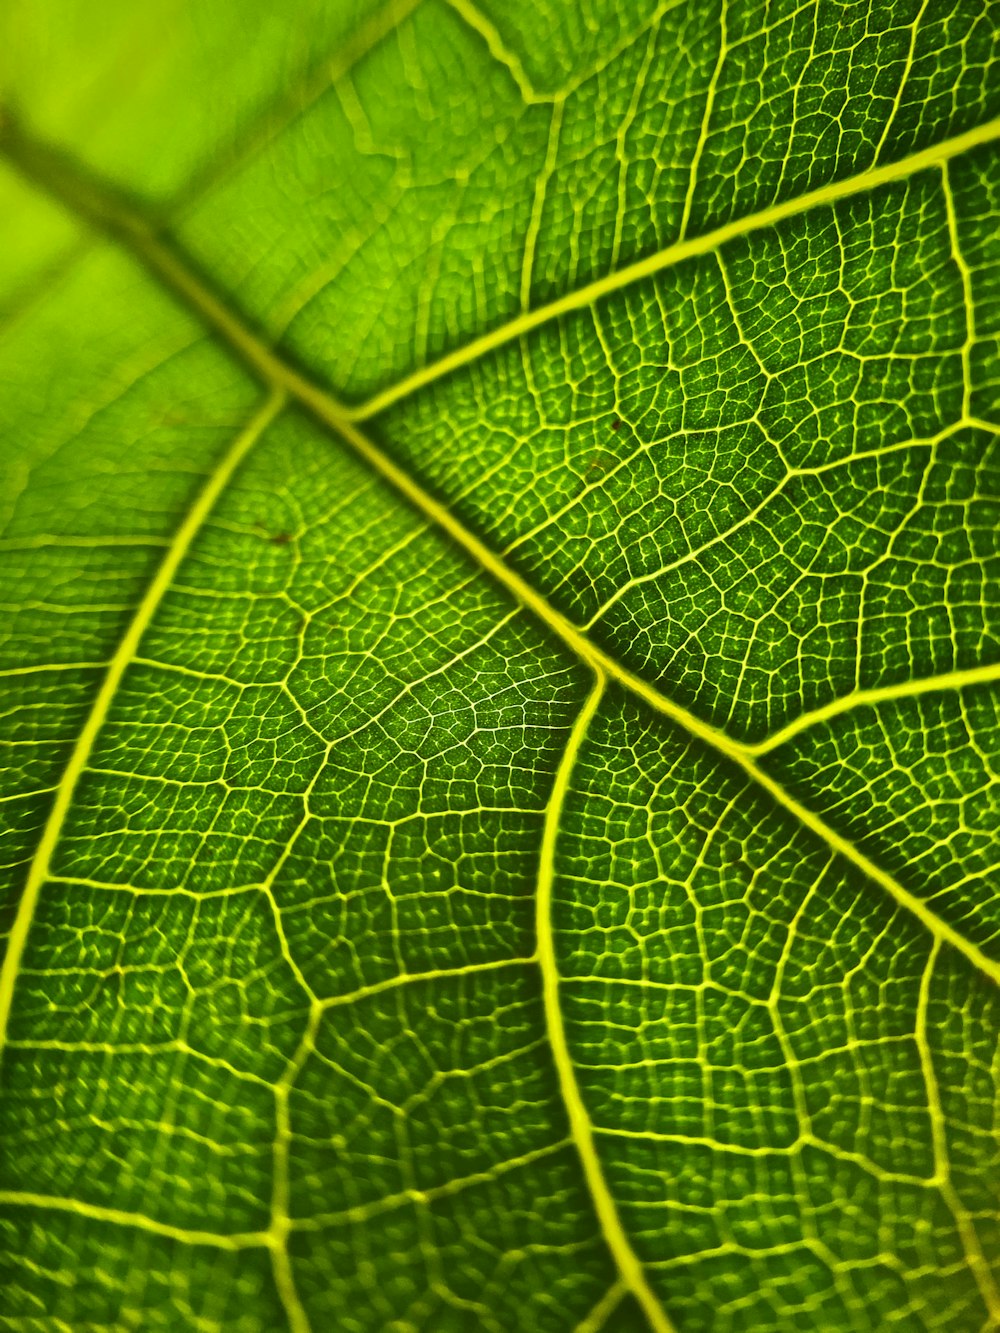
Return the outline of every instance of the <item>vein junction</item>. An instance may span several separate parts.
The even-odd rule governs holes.
[[[26,175],[92,223],[122,241],[242,357],[273,391],[294,398],[350,445],[357,454],[564,641],[577,656],[739,766],[800,822],[880,885],[940,940],[952,945],[995,982],[1000,982],[1000,966],[795,798],[761,767],[756,758],[815,722],[860,704],[996,678],[1000,667],[990,666],[884,690],[857,693],[797,720],[761,745],[744,745],[704,721],[619,664],[561,615],[529,584],[363,433],[356,422],[408,393],[508,340],[693,254],[710,252],[731,236],[772,224],[782,217],[864,190],[883,180],[899,179],[1000,137],[1000,118],[903,160],[845,180],[703,236],[680,243],[529,314],[423,370],[355,412],[289,365],[257,337],[150,227],[141,216],[56,153],[9,126],[0,146]]]
[[[930,166],[1000,134],[1000,121],[886,168],[857,177],[707,236],[684,242],[519,319],[385,391],[360,408],[351,410],[284,362],[214,295],[172,248],[131,211],[41,147],[14,135],[8,142],[11,156],[29,175],[128,246],[246,361],[271,390],[270,398],[237,441],[177,535],[112,662],[59,790],[22,900],[0,983],[0,1032],[5,1028],[15,979],[41,886],[49,875],[51,857],[81,773],[127,665],[135,660],[140,640],[193,537],[235,469],[277,415],[287,398],[294,398],[347,442],[355,452],[590,667],[595,683],[575,722],[546,813],[537,904],[538,958],[542,973],[546,1019],[563,1097],[601,1227],[625,1285],[643,1307],[652,1328],[667,1333],[671,1326],[651,1289],[622,1226],[594,1144],[594,1134],[576,1078],[563,1025],[551,911],[556,836],[573,766],[610,680],[727,759],[831,849],[876,882],[926,928],[937,943],[949,943],[992,981],[1000,981],[1000,967],[782,787],[760,763],[762,756],[817,723],[854,708],[891,699],[997,680],[998,666],[954,672],[883,690],[860,690],[796,720],[758,745],[744,745],[709,725],[620,664],[557,611],[535,589],[360,431],[358,422],[444,374],[566,312],[694,254],[708,252],[733,235],[770,225],[788,215]],[[279,1089],[285,1116],[278,1124],[285,1165],[275,1189],[270,1229],[229,1238],[231,1245],[270,1245],[277,1251],[276,1272],[293,1328],[308,1328],[287,1269],[286,1238],[289,1228],[287,1189],[288,1091],[298,1067],[295,1061]],[[100,1220],[142,1226],[133,1216],[99,1209]],[[26,1195],[3,1200],[59,1207],[51,1199]],[[188,1233],[192,1243],[212,1243],[207,1234]],[[297,1058],[299,1065],[310,1045],[308,1035]]]

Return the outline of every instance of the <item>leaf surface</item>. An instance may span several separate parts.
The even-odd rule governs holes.
[[[1000,1329],[997,1107],[1000,952],[1000,226],[1000,15],[991,3],[739,4],[297,0],[293,7],[168,4],[65,4],[59,20],[12,0],[0,16],[9,104],[0,131],[0,299],[4,912],[0,1322],[10,1329],[327,1330],[736,1331]]]

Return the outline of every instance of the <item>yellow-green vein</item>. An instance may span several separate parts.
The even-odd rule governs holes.
[[[118,237],[244,359],[265,383],[294,398],[331,429],[435,526],[449,535],[464,552],[534,614],[580,658],[733,762],[809,830],[887,891],[937,938],[954,946],[979,970],[1000,985],[1000,965],[938,916],[921,900],[790,794],[757,761],[753,751],[679,705],[613,659],[552,606],[511,567],[363,433],[344,404],[283,361],[242,320],[231,312],[174,250],[153,233],[140,217],[108,189],[96,184],[56,152],[9,128],[0,145],[25,174],[99,227]],[[873,179],[896,179],[1000,135],[999,119],[864,177],[870,186]],[[841,194],[854,193],[861,176],[828,188]],[[558,303],[542,309],[558,313]],[[621,273],[606,280],[615,286]]]
[[[841,179],[734,220],[705,233],[681,239],[648,256],[609,273],[550,302],[518,316],[393,383],[350,411],[353,421],[366,420],[423,387],[559,317],[593,305],[603,297],[697,256],[714,252],[729,241],[776,225],[785,219],[867,192],[890,182],[904,180],[921,171],[940,166],[982,144],[1000,139],[1000,117],[903,158]]]
[[[80,1200],[20,1190],[0,1190],[0,1206],[33,1208],[66,1213],[91,1221],[133,1229],[169,1239],[181,1244],[210,1247],[227,1251],[236,1251],[249,1248],[263,1248],[270,1243],[267,1233],[258,1231],[228,1235],[173,1226],[142,1214],[88,1203]]]
[[[673,1333],[673,1326],[651,1288],[622,1224],[598,1155],[592,1125],[580,1090],[567,1039],[559,994],[559,977],[552,917],[556,846],[565,801],[577,756],[604,691],[605,675],[598,668],[592,688],[577,717],[558,768],[545,814],[536,897],[536,934],[547,1033],[557,1073],[561,1096],[601,1230],[624,1283],[640,1304],[654,1333]]]
[[[171,218],[175,219],[189,212],[193,205],[251,160],[279,133],[312,105],[387,37],[396,30],[417,7],[421,0],[388,0],[345,37],[340,45],[306,70],[298,80],[286,81],[277,100],[262,111],[244,134],[221,153],[213,156],[206,171],[196,174],[186,183],[171,209]]]
[[[3,1053],[16,980],[41,891],[49,875],[52,858],[62,832],[79,779],[85,769],[124,674],[134,658],[142,638],[200,528],[246,454],[277,414],[286,398],[282,390],[274,390],[230,446],[188,510],[114,654],[66,766],[30,867],[9,938],[6,955],[0,973],[0,1061]]]
[[[915,1026],[915,1037],[928,1103],[928,1116],[935,1168],[933,1180],[952,1216],[961,1239],[967,1262],[991,1318],[990,1328],[1000,1321],[1000,1293],[989,1260],[984,1252],[974,1221],[960,1197],[952,1179],[946,1127],[947,1121],[929,1038],[929,1011],[932,977],[940,952],[940,941],[935,941],[921,976]]]
[[[803,713],[759,742],[745,746],[747,753],[758,755],[772,751],[804,731],[846,712],[887,702],[939,692],[956,691],[972,686],[1000,681],[1000,662],[955,670],[937,675],[902,681],[886,686],[854,691],[841,696],[817,708]]]

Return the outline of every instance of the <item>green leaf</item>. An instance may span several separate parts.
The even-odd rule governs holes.
[[[1000,1329],[997,1100],[1000,957],[1000,13],[980,0],[758,0],[684,5],[673,0],[296,0],[292,5],[7,0],[0,15],[7,106],[0,131],[0,343],[4,960],[0,978],[0,1328],[27,1330],[693,1332]]]

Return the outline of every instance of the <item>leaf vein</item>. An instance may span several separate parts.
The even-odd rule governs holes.
[[[283,406],[286,397],[280,390],[271,394],[231,445],[189,509],[116,650],[62,776],[41,837],[32,860],[10,934],[7,950],[0,973],[0,1060],[7,1031],[15,985],[40,893],[49,875],[52,860],[79,780],[86,767],[127,667],[133,662],[142,638],[198,532],[241,461]]]

